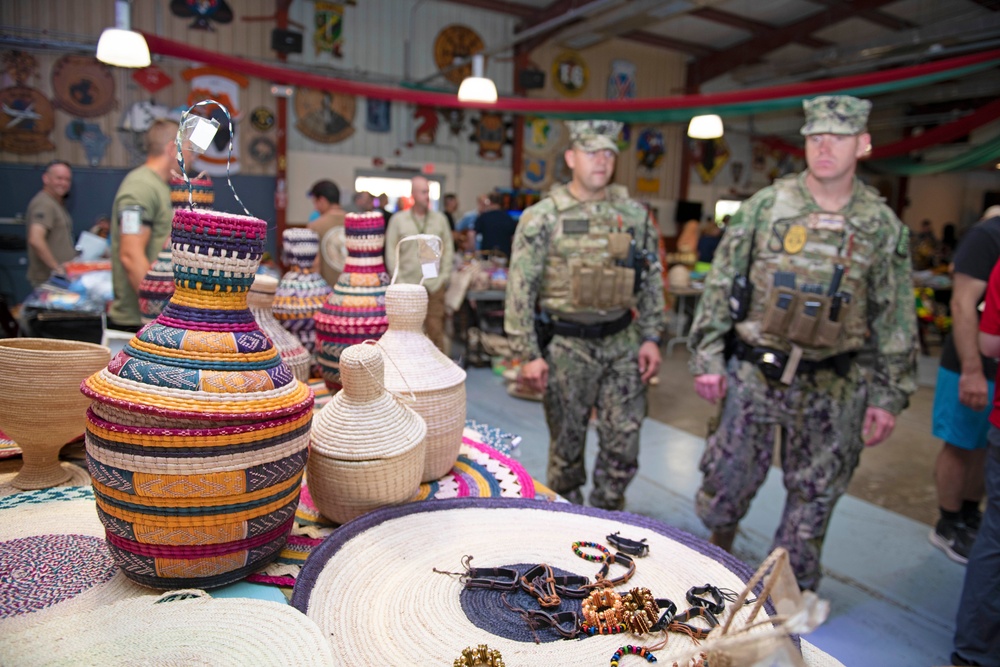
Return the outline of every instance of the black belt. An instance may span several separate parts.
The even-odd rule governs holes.
[[[553,333],[557,335],[587,339],[594,339],[601,338],[615,334],[624,330],[631,324],[633,317],[631,311],[627,311],[624,315],[613,321],[586,325],[560,320],[553,320]]]
[[[733,356],[742,361],[748,361],[758,366],[766,376],[775,379],[780,378],[788,359],[788,353],[771,348],[759,346],[752,346],[738,339],[733,344]],[[821,370],[833,370],[841,377],[846,377],[855,356],[855,352],[845,352],[819,360],[800,360],[795,374],[808,373],[814,373]]]

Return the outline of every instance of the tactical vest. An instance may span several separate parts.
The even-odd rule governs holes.
[[[821,212],[798,177],[792,176],[774,183],[775,199],[766,225],[756,227],[750,279],[754,286],[752,303],[747,319],[735,325],[740,338],[748,344],[789,351],[793,343],[803,348],[803,359],[817,360],[861,348],[867,332],[868,272],[874,261],[890,261],[877,255],[886,252],[879,239],[884,217],[882,199],[864,186],[856,189],[854,198],[845,213]]]
[[[566,186],[554,187],[550,194],[555,208],[543,278],[539,294],[539,301],[542,308],[558,318],[586,324],[616,319],[634,306],[635,270],[621,265],[626,262],[633,237],[640,248],[644,242],[647,222],[645,209],[629,198],[625,187],[615,185],[609,186],[606,200],[591,202],[580,202],[571,196]]]

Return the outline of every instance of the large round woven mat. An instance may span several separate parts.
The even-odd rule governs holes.
[[[606,542],[605,536],[616,531],[632,539],[646,538],[650,547],[649,556],[636,560],[636,574],[622,590],[638,586],[649,587],[656,597],[667,597],[684,609],[687,589],[709,583],[739,592],[753,572],[733,557],[686,533],[644,517],[559,503],[498,498],[440,500],[379,509],[339,528],[310,555],[296,583],[291,603],[318,623],[337,655],[350,655],[358,665],[412,664],[417,665],[450,664],[466,646],[485,643],[501,652],[507,665],[605,665],[620,645],[653,643],[634,636],[595,636],[577,641],[554,641],[538,644],[506,638],[498,625],[471,621],[460,600],[464,586],[455,577],[433,571],[461,572],[463,555],[473,555],[476,568],[545,562],[556,568],[593,578],[599,566],[576,557],[570,546],[576,540]],[[667,647],[656,654],[660,661],[689,652],[695,646],[687,636],[672,633]],[[507,623],[499,609],[494,623]]]
[[[148,594],[148,590],[130,582],[115,564],[104,540],[105,530],[97,515],[92,488],[77,486],[25,492],[0,498],[0,632],[0,636],[37,623],[61,618],[135,596]],[[12,576],[12,581],[4,582],[4,576]],[[21,664],[6,662],[0,659],[0,664]]]
[[[6,633],[0,640],[0,665],[252,665],[325,666],[338,664],[316,625],[297,611],[281,603],[249,599],[212,599],[202,591],[178,591],[160,596],[146,596],[117,603],[84,613],[75,614],[14,633]]]

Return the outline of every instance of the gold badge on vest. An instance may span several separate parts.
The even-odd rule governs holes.
[[[786,253],[791,254],[797,254],[804,248],[808,235],[806,227],[800,224],[793,224],[788,229],[784,236],[783,243],[783,247]]]

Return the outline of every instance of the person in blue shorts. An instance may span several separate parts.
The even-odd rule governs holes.
[[[970,228],[961,241],[954,257],[953,288],[951,301],[952,331],[943,343],[934,401],[932,433],[945,442],[935,464],[934,475],[941,517],[929,537],[932,544],[944,551],[949,558],[962,564],[966,563],[981,520],[980,503],[984,494],[984,471],[989,423],[987,407],[993,400],[997,361],[980,355],[978,347],[979,309],[991,271],[1000,257],[1000,207],[990,207],[980,222]]]

